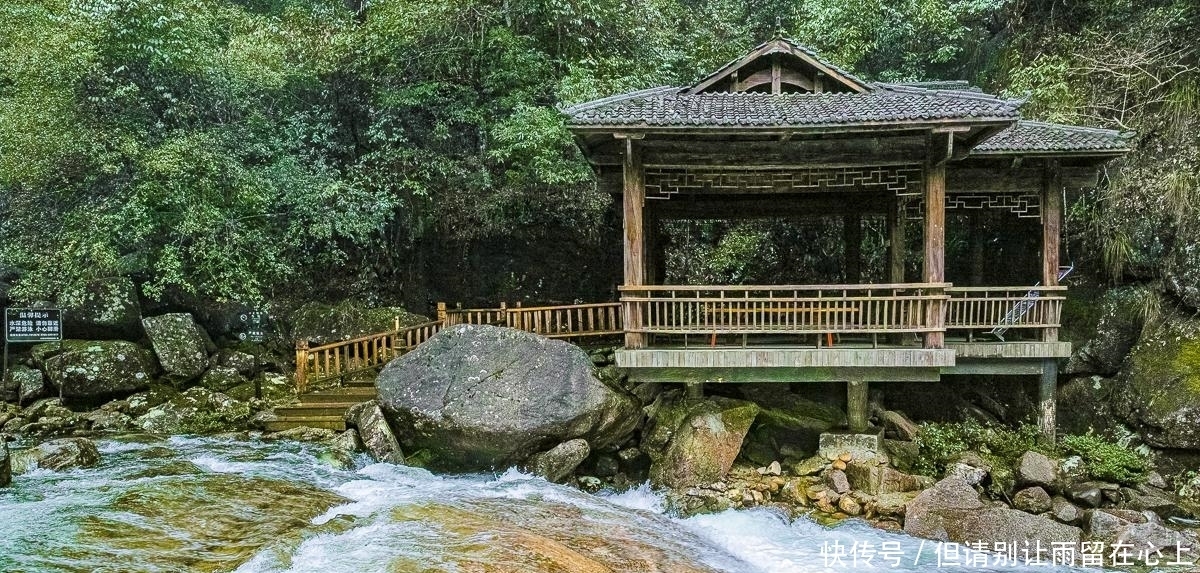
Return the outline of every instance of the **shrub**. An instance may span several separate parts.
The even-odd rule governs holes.
[[[995,468],[1011,468],[1024,452],[1032,450],[1050,454],[1054,453],[1052,448],[1047,448],[1038,442],[1038,429],[1031,425],[1022,425],[1014,429],[996,425],[984,425],[974,421],[952,423],[926,423],[921,425],[921,429],[914,441],[919,446],[920,458],[913,468],[919,473],[936,477],[943,475],[947,468],[947,464],[963,451],[973,451],[978,453]]]
[[[1093,478],[1128,485],[1134,485],[1142,481],[1149,471],[1149,460],[1144,456],[1120,443],[1111,441],[1093,434],[1064,436],[1061,440],[1061,445],[1065,451],[1082,457],[1088,472]]]

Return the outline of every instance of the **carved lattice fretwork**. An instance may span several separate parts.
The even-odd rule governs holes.
[[[1039,195],[1035,193],[1027,193],[1013,192],[1009,193],[956,193],[948,194],[946,198],[946,209],[978,210],[991,209],[1005,210],[1015,215],[1019,218],[1041,218],[1041,201]],[[904,205],[905,217],[911,220],[921,220],[924,210],[924,199],[908,200]]]
[[[921,193],[922,172],[920,166],[881,166],[873,167],[775,169],[768,170],[720,168],[669,168],[647,167],[645,174],[646,198],[665,199],[680,193],[705,193],[718,192],[741,193],[796,192],[822,192],[835,190],[872,189],[886,190],[902,196],[915,196]]]

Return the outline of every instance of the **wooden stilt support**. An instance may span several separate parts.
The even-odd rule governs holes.
[[[869,401],[868,383],[864,381],[848,381],[847,386],[847,407],[848,427],[851,432],[860,433],[867,431],[870,410]]]
[[[1039,426],[1041,439],[1048,444],[1053,444],[1056,439],[1056,395],[1058,363],[1053,359],[1045,359],[1043,365],[1039,388]]]
[[[698,401],[703,399],[703,382],[687,382],[685,385],[685,398],[689,401]]]
[[[632,138],[626,138],[623,169],[624,263],[624,285],[629,286],[645,286],[645,235],[644,202],[645,196],[644,175],[640,150]],[[641,305],[627,305],[623,314],[625,337],[625,348],[636,349],[645,347],[647,337],[641,330],[642,324]]]

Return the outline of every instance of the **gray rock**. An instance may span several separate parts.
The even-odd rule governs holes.
[[[970,485],[976,485],[982,482],[988,475],[988,470],[970,465],[960,462],[955,462],[947,468],[945,477],[951,477],[959,479]]]
[[[1101,314],[1092,338],[1077,345],[1064,370],[1064,374],[1099,374],[1106,377],[1116,374],[1136,342],[1143,328],[1140,309],[1143,297],[1147,296],[1144,289],[1137,287],[1126,287],[1107,290],[1099,302]]]
[[[221,349],[216,356],[218,366],[232,368],[244,376],[248,376],[254,373],[257,367],[257,360],[255,356],[248,353],[230,349]]]
[[[620,464],[617,458],[611,455],[599,455],[595,457],[593,473],[598,477],[607,478],[613,477],[620,472]]]
[[[1088,481],[1069,485],[1063,492],[1069,499],[1085,507],[1094,508],[1099,507],[1104,499],[1103,492],[1107,489],[1117,490],[1117,486],[1102,482]]]
[[[7,443],[3,438],[0,438],[0,487],[6,487],[11,484],[12,478],[11,458]]]
[[[997,506],[985,506],[972,487],[959,479],[949,478],[943,480],[908,503],[905,512],[904,531],[908,534],[930,539],[963,543],[989,539],[1001,539],[1014,543],[1040,542],[1043,547],[1050,547],[1053,542],[1078,544],[1081,537],[1080,529],[1021,511]]]
[[[1077,525],[1081,523],[1083,518],[1083,511],[1079,508],[1064,498],[1055,496],[1052,500],[1052,504],[1050,512],[1051,517],[1060,522],[1071,525]]]
[[[572,474],[575,470],[588,456],[591,450],[586,440],[580,439],[574,439],[562,443],[547,451],[535,454],[526,462],[526,469],[534,474],[539,475],[552,482],[560,483]]]
[[[834,469],[828,472],[826,476],[826,480],[830,487],[839,494],[845,494],[852,490],[849,481],[845,471]]]
[[[83,438],[62,438],[41,443],[29,449],[13,452],[11,461],[13,474],[22,474],[37,468],[55,471],[77,468],[87,468],[95,466],[100,461],[100,454],[95,444],[90,440]]]
[[[357,430],[366,451],[378,462],[398,464],[403,464],[405,459],[401,445],[388,423],[382,410],[376,402],[368,402],[355,406],[352,410],[354,414],[354,419],[352,424]],[[352,411],[347,411],[348,417]]]
[[[214,391],[223,392],[241,384],[245,382],[245,380],[236,368],[225,366],[214,366],[204,373],[200,380],[200,385]]]
[[[1018,460],[1015,469],[1015,475],[1018,486],[1038,486],[1049,490],[1055,486],[1058,476],[1058,465],[1056,461],[1038,452],[1030,451],[1023,454]]]
[[[1135,554],[1145,551],[1152,555],[1159,550],[1168,557],[1183,557],[1189,562],[1194,561],[1197,553],[1200,549],[1195,532],[1175,531],[1156,523],[1141,523],[1127,525],[1120,528],[1115,537],[1109,545],[1116,543],[1128,544],[1134,548],[1131,552]],[[1163,559],[1159,563],[1165,563],[1169,559]]]
[[[1120,504],[1121,508],[1142,512],[1152,512],[1164,520],[1177,516],[1188,516],[1189,512],[1180,507],[1178,497],[1172,493],[1150,485],[1144,485],[1137,489],[1124,488],[1120,490],[1122,500]]]
[[[1021,490],[1016,493],[1013,498],[1013,507],[1019,510],[1035,514],[1043,513],[1051,510],[1052,506],[1052,501],[1050,496],[1042,487],[1032,486]]]
[[[364,451],[364,446],[356,429],[351,428],[339,434],[331,443],[329,447],[352,454],[358,453]]]
[[[120,411],[101,409],[89,412],[83,415],[83,419],[89,423],[91,429],[95,431],[108,432],[122,432],[131,430],[135,427],[133,419]]]
[[[222,393],[212,391],[202,387],[193,387],[147,409],[145,413],[135,418],[134,423],[145,432],[160,434],[208,434],[249,428],[251,414],[249,404],[234,399]]]
[[[1086,528],[1089,538],[1098,541],[1109,541],[1115,539],[1120,529],[1131,523],[1117,516],[1110,513],[1098,510],[1090,510],[1085,513],[1085,518]]]
[[[141,338],[143,331],[140,323],[141,315],[137,288],[131,279],[121,277],[97,280],[87,285],[82,297],[77,301],[63,305],[63,330],[72,337],[105,340],[121,339],[134,340]]]
[[[141,391],[147,388],[157,370],[153,356],[149,351],[133,343],[124,341],[92,341],[68,340],[61,342],[36,345],[32,350],[35,360],[39,362],[47,374],[52,385],[67,399],[93,400]]]
[[[812,456],[794,464],[791,467],[792,474],[798,476],[805,476],[816,475],[825,469],[828,464],[827,460],[818,456]]]
[[[45,377],[40,370],[30,368],[20,365],[15,365],[10,367],[8,374],[3,380],[0,386],[0,401],[19,402],[23,404],[28,404],[48,393]]]
[[[932,487],[922,492],[905,505],[905,532],[920,537],[941,540],[949,540],[947,525],[968,515],[983,510],[985,505],[970,484],[956,477],[948,477],[938,482]]]
[[[207,338],[189,313],[171,313],[158,316],[143,318],[142,324],[165,373],[180,382],[190,381],[200,376],[208,366]]]
[[[649,420],[641,445],[652,461],[649,480],[656,485],[679,488],[705,485],[721,479],[728,473],[739,454],[746,435],[758,412],[758,407],[750,402],[718,397],[695,401],[682,399],[678,390],[661,395],[648,409]]]
[[[623,445],[641,420],[635,399],[600,382],[586,353],[575,346],[513,329],[476,325],[458,325],[442,331],[413,351],[389,363],[376,379],[380,404],[405,446],[428,451],[432,470],[475,471],[508,467],[549,446],[581,437],[599,451]]]

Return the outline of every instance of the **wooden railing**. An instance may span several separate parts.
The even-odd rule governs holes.
[[[970,338],[975,331],[991,331],[1002,336],[1007,329],[1029,329],[1056,330],[1061,324],[1061,313],[1067,287],[1013,286],[1009,287],[955,287],[947,289],[949,297],[946,325],[947,330],[966,330]]]
[[[530,307],[512,306],[502,303],[500,307],[491,309],[451,309],[439,306],[439,316],[444,318],[447,325],[460,324],[486,324],[509,327],[553,338],[571,338],[622,334],[620,303],[602,303]]]
[[[305,392],[309,383],[336,378],[381,367],[392,359],[411,350],[430,338],[442,328],[441,321],[434,321],[399,329],[398,320],[394,330],[369,335],[353,339],[326,344],[310,348],[304,339],[296,343],[296,360],[295,381],[298,392]]]
[[[883,284],[879,285],[731,286],[621,286],[627,331],[651,334],[710,334],[735,333],[749,334],[828,333],[923,333],[944,331],[942,310],[947,284]]]

